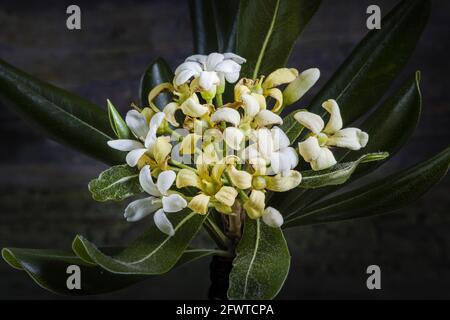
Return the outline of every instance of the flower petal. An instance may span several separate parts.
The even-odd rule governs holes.
[[[289,147],[281,150],[277,152],[274,152],[271,156],[271,168],[275,174],[282,173],[283,176],[288,173],[292,169],[296,167],[298,163],[298,158],[297,154],[293,148]]]
[[[283,104],[283,95],[280,89],[276,88],[272,88],[267,91],[267,95],[271,97],[275,100],[275,103],[272,109],[273,112],[278,112],[282,106]]]
[[[182,103],[181,108],[184,114],[189,116],[192,117],[197,118],[202,116],[208,112],[208,108],[198,102],[198,98],[194,95]]]
[[[125,120],[127,125],[138,139],[144,140],[148,132],[149,128],[149,126],[146,119],[144,115],[139,112],[135,110],[130,110],[129,112],[128,110]]]
[[[208,205],[211,197],[203,194],[199,194],[199,195],[194,196],[190,202],[189,202],[188,206],[193,212],[198,213],[203,215],[207,214],[208,210]]]
[[[301,183],[302,177],[299,171],[291,170],[283,176],[284,175],[279,174],[275,176],[271,177],[267,176],[265,177],[266,183],[266,189],[277,192],[285,192],[290,190],[296,187]]]
[[[217,65],[224,60],[224,55],[215,52],[213,53],[212,53],[207,56],[205,66],[206,64],[206,70],[209,71],[214,71]]]
[[[267,76],[263,83],[263,88],[266,89],[273,88],[283,84],[289,83],[295,80],[298,75],[298,71],[296,69],[292,68],[279,68]]]
[[[294,81],[289,84],[283,92],[283,97],[284,105],[288,106],[293,104],[302,98],[311,88],[318,80],[320,77],[320,73],[319,69],[315,68],[311,68],[302,72]]]
[[[176,102],[171,102],[164,107],[163,111],[165,115],[165,117],[170,124],[176,127],[180,126],[175,117],[175,113],[179,106]]]
[[[238,72],[232,72],[230,73],[226,73],[225,76],[225,80],[230,83],[235,83],[239,78],[240,73]]]
[[[245,116],[251,119],[253,119],[260,111],[260,106],[258,100],[253,96],[249,94],[242,94],[242,98],[243,106],[245,112]]]
[[[240,189],[247,189],[251,188],[252,182],[252,176],[251,174],[247,172],[242,170],[237,170],[232,164],[228,169],[228,173],[231,181],[233,185]]]
[[[118,139],[116,140],[112,140],[107,142],[107,143],[111,148],[122,151],[131,151],[135,149],[142,148],[145,146],[140,142],[136,140],[126,139]]]
[[[177,188],[181,188],[193,186],[199,189],[201,189],[201,180],[199,176],[192,170],[186,169],[182,169],[177,173],[176,184]]]
[[[315,137],[310,137],[304,141],[299,143],[299,152],[300,154],[306,162],[309,162],[313,161],[319,157],[321,152],[321,148],[319,144],[318,139]]]
[[[265,127],[273,125],[282,125],[283,121],[281,117],[273,112],[268,110],[262,110],[256,115],[255,120],[258,126],[261,127]]]
[[[151,118],[149,126],[149,130],[147,135],[145,139],[145,146],[150,149],[156,141],[156,134],[158,129],[161,125],[163,122],[165,118],[165,116],[164,112],[158,112]]]
[[[273,127],[271,130],[273,145],[274,150],[280,150],[286,148],[290,146],[290,142],[289,139],[285,133],[281,128],[277,127]]]
[[[339,107],[336,101],[332,99],[330,99],[323,103],[322,107],[330,113],[330,118],[323,132],[327,134],[332,134],[341,129],[343,125],[342,117],[341,116]]]
[[[176,212],[180,211],[186,207],[187,206],[187,202],[181,195],[177,194],[172,194],[168,196],[164,196],[162,199],[163,210],[166,212]]]
[[[167,217],[163,209],[160,209],[155,213],[153,218],[154,220],[155,226],[162,232],[172,237],[175,233],[174,227],[170,221]]]
[[[223,186],[215,195],[214,197],[220,202],[225,205],[231,207],[234,203],[238,193],[235,188],[227,186]]]
[[[310,162],[312,169],[315,171],[323,170],[329,168],[333,166],[337,163],[332,152],[327,148],[323,147],[318,158]]]
[[[227,107],[222,107],[220,108],[219,108],[212,114],[211,119],[214,122],[218,123],[224,121],[230,123],[235,126],[238,126],[240,122],[241,118],[239,113],[237,110]]]
[[[202,70],[202,67],[200,63],[192,61],[186,61],[178,66],[175,71],[174,74],[177,75],[181,73],[182,71],[187,70],[191,70],[199,74]]]
[[[327,142],[327,145],[340,147],[345,148],[352,150],[358,150],[366,146],[368,142],[369,137],[367,133],[362,131],[357,128],[346,128],[336,132],[334,135],[330,136]]]
[[[200,54],[196,54],[196,55],[189,56],[185,61],[191,61],[200,63],[201,65],[205,65],[206,63],[207,56],[205,55]]]
[[[252,219],[256,219],[260,218],[263,214],[265,206],[265,193],[259,190],[252,190],[252,191],[249,198],[246,202],[245,201],[243,206],[248,216]]]
[[[156,197],[160,197],[162,195],[153,181],[151,174],[150,167],[148,164],[141,169],[139,176],[139,180],[140,184],[144,191],[151,195]]]
[[[241,66],[237,63],[231,60],[223,60],[223,61],[217,64],[214,70],[214,71],[219,72],[226,73],[224,74],[231,73],[240,72],[241,68]]]
[[[220,79],[216,72],[214,71],[202,71],[200,74],[199,80],[199,84],[201,88],[207,91],[214,89],[214,85],[215,86],[220,84]]]
[[[176,174],[174,171],[170,170],[166,170],[166,171],[161,172],[158,177],[157,182],[156,184],[159,191],[162,195],[167,195],[167,192],[170,188],[174,182],[176,178]]]
[[[227,127],[224,131],[223,135],[225,141],[228,146],[234,150],[238,150],[242,149],[245,136],[243,132],[239,129],[234,127]]]
[[[280,227],[284,222],[283,216],[281,214],[278,210],[272,207],[267,207],[264,211],[263,216],[262,214],[262,219],[267,225],[271,227],[276,228]]]
[[[191,69],[186,69],[184,70],[183,70],[178,74],[175,76],[174,81],[175,85],[178,86],[179,86],[185,83],[191,78],[199,75],[199,73]]]
[[[226,52],[228,53],[223,53],[224,58],[227,59],[232,60],[237,63],[240,64],[242,64],[246,62],[246,59],[238,55],[231,52]]]
[[[259,154],[266,160],[269,161],[274,149],[271,131],[269,129],[265,128],[260,128],[262,129],[259,129],[255,132],[258,149]]]
[[[155,202],[153,197],[150,197],[142,199],[136,200],[132,202],[127,206],[125,210],[124,217],[130,222],[134,222],[140,220],[146,216],[152,213],[161,207],[161,202],[157,201]]]
[[[299,123],[311,131],[315,134],[318,134],[323,130],[324,126],[324,122],[322,118],[316,114],[306,111],[300,111],[295,114],[294,117]]]
[[[139,160],[148,150],[148,149],[143,148],[141,149],[135,149],[129,152],[126,157],[126,163],[131,167],[132,167],[136,166]]]

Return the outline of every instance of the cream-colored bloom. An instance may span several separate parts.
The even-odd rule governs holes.
[[[309,162],[313,170],[322,170],[331,167],[337,163],[329,147],[340,147],[352,150],[359,150],[367,145],[369,137],[367,133],[357,128],[348,128],[342,129],[343,123],[339,107],[335,100],[328,100],[322,104],[322,107],[329,112],[330,116],[328,123],[325,125],[321,117],[313,113],[305,111],[300,111],[293,116],[300,124],[312,131],[313,135],[308,137],[305,141],[299,143],[299,152],[305,161]]]
[[[150,121],[150,125],[147,121],[145,115],[135,110],[130,110],[127,114],[125,120],[128,126],[136,138],[136,140],[128,139],[124,139],[112,140],[107,142],[110,147],[122,151],[127,151],[126,161],[128,165],[132,167],[136,166],[144,154],[153,146],[157,139],[156,134],[158,129],[166,118],[163,112],[161,112],[154,114]]]
[[[193,212],[204,215],[207,214],[208,210],[208,206],[211,197],[207,195],[203,194],[199,194],[192,198],[188,205],[188,209],[189,207]]]
[[[319,69],[315,68],[311,68],[306,70],[299,74],[297,78],[287,86],[283,93],[283,101],[284,105],[290,105],[296,102],[303,97],[305,93],[309,91],[312,87],[318,80],[320,77],[320,73]]]
[[[174,81],[175,85],[179,86],[185,83],[192,78],[198,78],[200,86],[204,91],[215,91],[217,86],[225,86],[224,80],[230,83],[235,83],[238,79],[241,68],[241,64],[245,62],[245,59],[233,53],[226,53],[222,54],[218,53],[212,53],[207,56],[198,54],[188,57],[175,71],[175,76]]]
[[[290,143],[289,139],[283,131],[279,127],[275,127],[270,130],[266,128],[262,128],[255,131],[252,139],[254,143],[247,147],[245,151],[245,156],[246,160],[253,161],[254,158],[263,158],[267,164],[270,164],[272,170],[271,174],[276,174],[280,173],[283,175],[288,174],[288,172],[296,167],[298,163],[298,156],[294,148],[290,147]]]
[[[195,93],[194,94],[183,102],[180,107],[181,107],[182,112],[186,115],[194,118],[198,118],[204,115],[209,111],[208,107],[199,103],[199,99]]]
[[[124,216],[128,221],[132,222],[140,220],[146,216],[156,211],[154,218],[155,225],[157,226],[160,231],[170,236],[173,236],[175,232],[173,227],[166,215],[166,213],[177,212],[188,206],[186,200],[178,194],[169,194],[168,192],[174,181],[176,176],[175,172],[170,170],[161,172],[158,177],[156,184],[153,181],[149,166],[144,166],[140,172],[139,179],[141,186],[150,197],[134,201],[129,204],[125,210]]]
[[[262,220],[269,226],[271,227],[278,228],[284,223],[284,221],[283,217],[279,211],[272,207],[267,207],[264,211],[262,216]]]
[[[263,215],[265,207],[265,194],[263,191],[257,190],[252,190],[248,199],[248,200],[245,201],[243,206],[246,211],[248,216],[252,219],[257,219],[261,217]]]

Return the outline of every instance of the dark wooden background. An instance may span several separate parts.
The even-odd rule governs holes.
[[[124,112],[132,101],[137,101],[139,78],[146,65],[159,56],[166,58],[174,67],[192,52],[190,26],[187,3],[180,1],[74,1],[82,8],[82,31],[68,31],[65,26],[67,1],[24,1],[0,0],[0,57],[34,75],[86,97],[101,105],[109,98]],[[287,235],[293,259],[290,275],[278,298],[450,298],[450,184],[447,178],[420,200],[395,214],[349,222],[288,230]],[[135,224],[129,224],[122,219],[123,204],[102,204],[91,201],[86,184],[106,166],[52,141],[31,127],[5,106],[0,107],[0,247],[68,248],[75,234],[82,234],[102,245],[124,244],[145,229],[151,219]],[[387,165],[380,168],[373,176],[379,176],[408,166],[434,154],[448,145],[450,120],[449,103],[449,23],[450,1],[436,0],[429,25],[416,51],[401,78],[405,78],[417,69],[422,70],[423,114],[419,127],[406,148]],[[396,1],[324,0],[319,12],[307,28],[293,53],[291,65],[300,69],[319,66],[323,76],[314,91],[324,83],[365,33],[365,10],[369,4],[379,4],[385,14]],[[208,260],[202,260],[165,275],[99,298],[206,298]],[[41,289],[23,273],[12,269],[0,261],[0,298],[60,298]],[[365,268],[371,264],[379,264],[382,270],[382,290],[374,292],[365,288]]]

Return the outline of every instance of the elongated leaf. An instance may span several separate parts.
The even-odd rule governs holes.
[[[323,187],[325,186],[338,185],[345,183],[351,176],[355,171],[360,164],[365,163],[382,160],[388,157],[390,155],[387,153],[372,153],[361,156],[358,160],[352,162],[340,163],[336,165],[331,168],[325,170],[317,171],[310,170],[301,172],[302,176],[302,181],[299,187],[309,189],[309,188],[313,189]]]
[[[271,299],[275,297],[281,289],[288,274],[290,263],[290,256],[287,245],[280,228],[272,228],[264,224],[260,219],[256,220],[247,219],[245,223],[243,235],[237,248],[237,255],[233,262],[233,268],[230,274],[230,284],[227,296],[231,299]]]
[[[23,117],[38,127],[54,139],[77,149],[91,156],[110,164],[124,163],[124,153],[108,147],[107,141],[113,139],[114,135],[110,126],[107,112],[96,105],[80,97],[37,79],[0,60],[0,97],[5,106],[9,106],[20,113]]]
[[[240,4],[239,13],[237,37],[237,53],[247,59],[247,63],[243,65],[242,71],[242,75],[254,78],[259,75],[267,75],[278,68],[285,66],[295,42],[307,23],[319,6],[320,0],[267,0],[263,1],[241,0]]]
[[[198,231],[206,217],[193,213],[187,213],[184,211],[180,213],[170,213],[168,216],[172,223],[176,231],[173,237],[164,234],[154,226],[150,227],[149,231],[144,234],[123,251],[114,255],[109,255],[99,249],[93,244],[80,235],[74,239],[73,246],[74,251],[87,262],[94,263],[113,273],[130,274],[161,274],[170,270],[178,261],[191,240]]]
[[[412,134],[418,123],[421,111],[421,96],[419,87],[420,73],[418,72],[412,76],[377,109],[361,126],[363,130],[369,133],[369,141],[367,146],[359,151],[346,151],[337,156],[338,161],[357,159],[364,153],[370,153],[380,151],[386,151],[392,156],[405,144]],[[274,205],[282,211],[287,212],[300,208],[306,207],[325,196],[337,191],[339,187],[334,186],[313,190],[303,191],[293,190],[281,197],[277,194],[274,195],[272,200]],[[357,168],[356,172],[352,176],[349,180],[354,180],[360,178],[376,169],[376,168],[385,161],[378,161]]]
[[[144,107],[148,107],[149,105],[148,97],[149,93],[153,88],[159,84],[167,82],[172,82],[174,75],[170,67],[164,59],[158,58],[148,66],[141,78],[140,91],[139,93],[141,106]],[[154,101],[157,107],[162,110],[171,100],[171,96],[169,92],[164,92],[159,94]]]
[[[194,47],[194,52],[201,54],[208,54],[212,52],[234,52],[236,39],[237,15],[239,0],[229,0],[225,1],[219,0],[189,0],[192,25],[193,29]]]
[[[16,269],[25,271],[39,286],[52,292],[67,295],[79,295],[77,296],[100,294],[115,291],[132,285],[149,277],[142,275],[116,274],[107,271],[98,266],[93,266],[85,262],[71,252],[56,250],[6,248],[2,250],[2,256],[6,262]],[[177,267],[203,257],[215,254],[218,250],[202,249],[188,249],[183,254],[176,266]],[[66,272],[69,265],[77,265],[80,269],[81,290],[76,289],[70,290],[67,286],[67,280],[70,275]],[[104,248],[101,250],[111,254],[123,250],[123,248],[114,249],[108,248]]]
[[[344,123],[348,124],[354,121],[375,105],[384,94],[392,82],[408,60],[415,47],[426,24],[430,12],[431,2],[427,0],[407,0],[402,2],[391,11],[382,21],[382,28],[378,30],[373,30],[361,41],[328,82],[312,101],[310,111],[325,115],[326,113],[321,106],[322,102],[333,97],[341,105]]]
[[[437,155],[402,172],[390,176],[372,183],[347,192],[343,194],[321,202],[304,210],[300,210],[294,211],[287,215],[285,227],[289,227],[344,220],[365,217],[389,212],[409,204],[417,199],[446,175],[450,164],[450,147]]]
[[[99,177],[91,181],[88,186],[94,200],[99,201],[105,201],[112,200],[119,201],[140,193],[142,192],[139,181],[139,171],[135,168],[130,167],[127,165],[118,165],[110,168],[100,174]]]

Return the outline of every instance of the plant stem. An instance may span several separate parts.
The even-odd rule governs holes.
[[[222,98],[222,94],[217,94],[216,97],[216,103],[218,107],[221,107],[223,104]]]
[[[206,229],[212,238],[220,248],[228,250],[230,242],[228,238],[211,218],[208,216],[205,221],[204,225]]]
[[[179,162],[172,159],[170,159],[169,162],[171,165],[184,169],[190,169],[188,170],[196,171],[196,169],[194,168]]]

